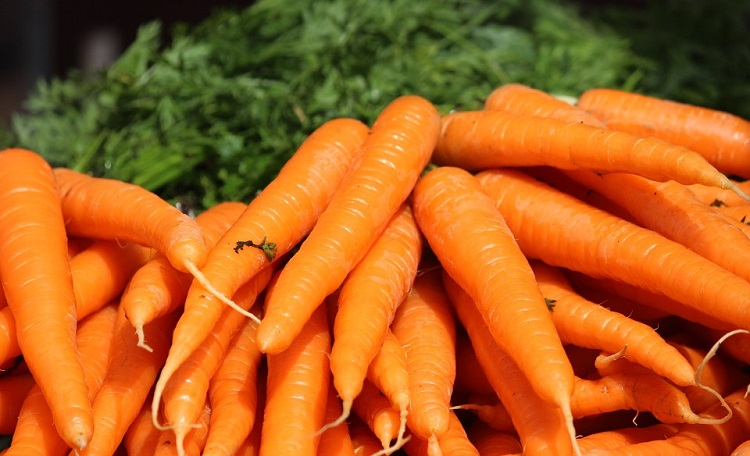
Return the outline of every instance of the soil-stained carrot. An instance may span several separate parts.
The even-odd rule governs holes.
[[[157,317],[168,314],[178,307],[183,305],[193,277],[189,274],[178,270],[172,266],[166,256],[159,254],[134,273],[121,299],[121,305],[124,309],[126,315],[138,334],[140,347],[149,348],[143,336],[143,326]],[[247,206],[243,203],[237,202],[223,202],[212,207],[197,216],[195,220],[202,229],[207,248],[212,248],[220,237],[237,219]]]
[[[65,454],[69,446],[61,437],[54,424],[50,409],[39,387],[35,386],[28,394],[19,414],[17,427],[13,435],[12,443],[6,454],[22,456]],[[117,304],[114,303],[104,307],[82,321],[77,330],[76,341],[82,359],[85,377],[92,397],[96,394],[101,385],[108,366],[109,350],[112,340],[112,332],[117,316]]]
[[[23,373],[25,374],[8,375],[0,378],[0,435],[12,435],[16,426],[20,410],[25,397],[35,384],[34,380],[30,373]]]
[[[462,423],[452,410],[449,415],[449,427],[447,432],[438,439],[438,445],[441,453],[446,455],[457,456],[478,456],[481,454],[469,439]],[[404,447],[405,452],[410,456],[427,456],[432,454],[431,443],[427,440],[421,438],[413,434],[409,441],[405,442]]]
[[[501,213],[505,214],[511,229],[526,256],[593,276],[614,279],[663,295],[735,328],[750,328],[750,283],[683,246],[656,233],[625,221],[588,205],[528,176],[517,170],[496,169],[479,172],[476,177],[496,202]]]
[[[495,341],[477,306],[469,294],[448,274],[444,272],[443,280],[446,291],[471,341],[478,359],[497,396],[505,406],[513,421],[521,443],[528,454],[558,456],[576,454],[577,448],[575,437],[571,438],[569,423],[572,417],[566,417],[560,408],[544,400],[538,395],[526,376],[509,355]]]
[[[317,451],[317,456],[354,456],[354,449],[348,429],[348,424],[344,422],[337,426],[329,428],[320,435]],[[343,407],[341,402],[332,383],[330,383],[327,399],[325,418],[325,422],[332,422],[342,415],[343,411]]]
[[[347,275],[366,253],[410,194],[414,185],[430,158],[439,134],[440,116],[435,106],[425,99],[415,95],[406,95],[397,98],[388,104],[377,117],[351,171],[318,219],[317,223],[299,249],[284,268],[279,279],[279,290],[267,304],[264,317],[258,328],[258,345],[264,353],[277,353],[287,347],[312,313],[328,296],[341,285]]]
[[[455,368],[455,337],[456,328],[455,317],[442,285],[441,269],[433,269],[417,277],[411,290],[398,308],[390,329],[403,347],[406,357],[411,403],[407,422],[410,429],[414,434],[429,443],[431,456],[441,454],[438,440],[447,433],[450,426],[450,402],[456,373]]]
[[[324,307],[319,306],[289,347],[280,353],[268,355],[267,398],[264,411],[260,452],[260,456],[297,455],[315,455],[320,438],[317,432],[324,424],[328,391],[331,378],[329,360],[331,340]],[[271,294],[276,293],[279,282],[277,280]]]
[[[581,347],[601,349],[614,354],[628,346],[626,356],[631,360],[650,368],[655,372],[683,386],[694,384],[695,371],[688,361],[673,347],[669,344],[652,328],[587,300],[575,292],[562,271],[538,261],[530,262],[541,291],[546,299],[552,303],[551,315],[561,339],[565,344],[573,344]]]
[[[602,120],[608,128],[638,135],[656,137],[675,144],[679,144],[701,153],[711,163],[722,172],[750,178],[750,121],[730,113],[703,107],[615,89],[593,88],[583,92],[577,102],[577,106]]]
[[[536,166],[545,165],[563,169],[584,169],[603,172],[629,172],[658,181],[675,180],[684,184],[700,183],[733,190],[747,198],[731,180],[717,170],[695,151],[654,138],[642,137],[598,127],[555,119],[532,116],[516,115],[501,111],[482,110],[478,111],[457,111],[444,116],[441,135],[432,158],[433,162],[439,165],[458,166],[472,171],[500,167]]]
[[[569,404],[573,389],[573,370],[567,358],[532,270],[496,205],[470,173],[456,167],[442,167],[431,171],[421,178],[414,189],[413,202],[416,219],[426,239],[448,274],[472,297],[495,341],[518,364],[539,396],[558,407],[569,416]],[[571,421],[570,439],[575,439]]]
[[[331,368],[334,386],[343,403],[343,414],[335,423],[343,421],[350,413],[351,405],[367,375],[368,369],[383,343],[397,308],[411,288],[417,272],[422,250],[422,238],[413,216],[410,205],[403,203],[382,234],[348,276],[340,288],[338,296],[338,307],[333,328],[333,343],[331,355]],[[407,405],[400,401],[400,405]]]
[[[17,327],[16,336],[28,366],[50,406],[55,424],[68,446],[83,449],[93,434],[93,416],[83,371],[76,347],[75,333],[77,322],[74,291],[67,254],[67,237],[60,199],[51,167],[39,154],[23,149],[6,149],[0,153],[0,275],[4,292]]]
[[[516,114],[531,115],[557,119],[575,123],[581,123],[599,127],[603,127],[604,123],[598,118],[584,110],[546,92],[521,83],[509,83],[501,86],[492,91],[485,101],[483,108],[493,110],[501,110]]]

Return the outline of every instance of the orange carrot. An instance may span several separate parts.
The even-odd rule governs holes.
[[[144,455],[153,453],[161,433],[152,423],[150,406],[152,401],[146,400],[142,407],[128,428],[123,439],[123,445],[129,455],[135,455],[140,454]]]
[[[409,390],[411,401],[407,422],[410,429],[416,436],[427,441],[430,455],[441,454],[438,440],[447,433],[450,426],[450,403],[455,377],[455,317],[442,285],[440,269],[433,269],[418,276],[414,282],[414,286],[398,308],[391,327],[392,331],[404,349],[409,380]]]
[[[750,455],[750,439],[749,439],[744,442],[736,447],[733,451],[730,456],[746,456]]]
[[[76,348],[75,331],[77,323],[74,292],[67,255],[67,238],[60,200],[53,173],[48,163],[36,153],[21,149],[8,149],[0,152],[0,273],[7,301],[17,327],[16,334],[19,346],[29,367],[51,409],[54,422],[64,440],[69,446],[81,449],[87,445],[93,431],[94,421],[83,371]]]
[[[267,399],[264,412],[261,441],[260,456],[275,456],[284,454],[305,455],[315,455],[320,438],[317,432],[324,424],[327,398],[330,380],[329,356],[330,352],[330,335],[324,307],[319,306],[302,330],[287,349],[277,354],[268,355]],[[276,281],[270,296],[277,291],[280,281]]]
[[[369,427],[360,419],[356,415],[352,415],[351,420],[349,423],[349,430],[354,450],[355,456],[369,456],[377,452],[382,450],[381,443]]]
[[[406,95],[393,100],[380,113],[363,145],[354,167],[320,216],[317,223],[299,249],[284,268],[279,278],[279,289],[268,303],[264,317],[258,328],[258,345],[264,353],[278,353],[289,345],[311,314],[342,282],[384,230],[390,220],[409,195],[417,179],[429,160],[439,133],[440,115],[433,104],[417,95]]]
[[[414,190],[414,211],[419,225],[430,246],[450,277],[471,296],[496,342],[517,364],[524,373],[539,396],[550,403],[556,405],[569,417],[569,404],[573,389],[573,370],[567,358],[532,270],[495,204],[471,174],[464,170],[452,167],[442,167],[429,172],[417,184]],[[570,440],[574,442],[575,436],[571,419],[569,419]]]
[[[338,307],[333,328],[333,343],[331,355],[331,370],[336,391],[343,402],[342,416],[329,425],[336,425],[346,419],[350,413],[351,405],[367,375],[368,367],[376,356],[385,338],[397,308],[412,287],[421,255],[423,241],[409,205],[404,204],[399,209],[380,236],[363,258],[349,274],[339,290]],[[402,399],[396,404],[405,412],[409,402]]]
[[[39,387],[35,386],[28,394],[21,408],[18,419],[18,424],[14,433],[12,443],[6,454],[24,456],[66,453],[68,446],[56,429],[50,409]],[[85,378],[92,398],[100,388],[108,366],[109,350],[112,340],[112,330],[117,317],[117,304],[113,303],[103,308],[80,322],[76,336],[78,349],[82,358]]]
[[[698,199],[706,204],[717,205],[729,205],[729,206],[745,204],[748,202],[745,199],[740,197],[735,191],[720,189],[714,186],[707,186],[699,184],[692,184],[687,186]],[[750,192],[750,179],[742,181],[734,181],[735,185],[745,193]]]
[[[531,115],[556,119],[600,127],[604,127],[604,123],[596,117],[584,110],[541,90],[519,83],[507,83],[493,90],[485,101],[483,108],[493,110],[502,110],[514,114]]]
[[[467,430],[467,434],[469,438],[481,455],[503,455],[518,454],[522,453],[522,448],[517,436],[512,433],[499,431],[480,421],[476,421],[471,424]]]
[[[590,275],[615,279],[667,296],[733,327],[750,328],[750,283],[683,246],[649,230],[637,226],[587,205],[516,170],[497,169],[480,172],[477,177],[485,189],[496,201],[501,213],[512,217],[507,219],[522,251],[530,258],[539,259],[549,264],[575,270]],[[524,208],[522,217],[518,211],[519,206]]]
[[[439,165],[457,166],[473,171],[499,167],[538,166],[545,165],[563,169],[584,169],[603,172],[628,172],[659,181],[674,180],[686,184],[700,183],[733,190],[750,200],[733,182],[708,163],[701,155],[689,149],[653,138],[641,137],[603,128],[555,119],[511,114],[503,111],[480,110],[476,111],[458,111],[444,116],[441,135],[432,158],[433,162]]]
[[[648,426],[623,428],[591,434],[578,439],[582,450],[586,452],[596,449],[613,449],[637,443],[665,439],[677,432],[678,425],[674,424],[662,424],[664,423]]]
[[[20,409],[26,396],[35,384],[33,377],[28,373],[23,374],[9,375],[0,378],[0,435],[9,435],[13,434],[18,418]]]
[[[189,456],[199,456],[204,448],[208,430],[211,408],[207,398],[203,398],[201,410],[195,425],[186,435],[183,442],[184,448],[182,451]],[[179,454],[178,442],[174,439],[171,431],[167,430],[162,430],[154,451],[152,456],[174,456]]]
[[[454,413],[450,411],[449,416],[449,430],[438,439],[438,445],[442,454],[454,456],[478,456],[481,454],[469,439],[462,423]],[[414,435],[404,445],[404,449],[407,455],[412,456],[426,456],[432,454],[431,449],[431,442]]]
[[[494,395],[494,392],[487,378],[478,361],[470,340],[463,329],[459,328],[456,339],[456,379],[454,383],[454,393]]]
[[[409,388],[409,375],[405,349],[389,328],[380,349],[368,367],[366,378],[384,394],[393,406],[400,411],[402,424],[401,431],[405,431],[405,424],[411,402],[411,396]],[[403,438],[403,432],[400,432],[399,437]]]
[[[364,422],[380,441],[383,450],[391,448],[391,442],[398,437],[401,423],[400,413],[391,403],[388,398],[379,391],[369,380],[365,380],[362,391],[355,400],[352,409],[355,415]]]
[[[589,112],[603,121],[608,128],[642,136],[650,136],[687,147],[700,153],[717,168],[726,173],[750,177],[750,121],[723,111],[698,106],[620,90],[601,88],[594,88],[583,92],[576,103],[579,108]]]
[[[169,262],[166,256],[159,254],[134,273],[121,299],[121,304],[125,310],[125,314],[135,329],[139,339],[138,345],[145,349],[149,349],[143,336],[143,326],[157,317],[168,314],[178,307],[183,305],[192,280],[192,275],[175,269]],[[196,217],[196,221],[203,231],[204,239],[208,248],[212,248],[220,237],[237,219],[247,206],[239,202],[224,202],[213,206]]]
[[[317,456],[354,456],[354,449],[346,422],[337,426],[329,428],[321,434],[317,449]],[[330,382],[327,398],[327,403],[325,417],[325,422],[332,422],[342,415],[343,411],[342,404],[336,394],[336,390]]]
[[[455,410],[471,410],[475,412],[480,421],[494,429],[506,432],[515,432],[511,417],[502,402],[497,401],[496,396],[491,403],[472,403],[457,405],[451,408]]]
[[[569,430],[569,422],[573,417],[566,417],[560,408],[544,400],[538,395],[526,376],[508,353],[501,349],[492,336],[490,327],[486,324],[474,301],[449,274],[443,273],[443,280],[446,291],[471,341],[478,359],[497,396],[505,406],[513,421],[521,443],[528,454],[560,456],[574,454],[577,448],[576,440],[572,439]]]

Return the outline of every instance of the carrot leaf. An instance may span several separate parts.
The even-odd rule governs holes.
[[[240,241],[236,241],[236,245],[233,249],[235,253],[239,253],[245,246],[259,249],[263,251],[268,261],[272,261],[276,256],[277,247],[276,243],[268,243],[265,236],[260,243],[255,243],[251,240]]]

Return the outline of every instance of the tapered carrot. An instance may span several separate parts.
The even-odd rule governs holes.
[[[380,349],[371,362],[367,370],[366,378],[384,394],[395,408],[399,410],[402,423],[398,437],[404,438],[405,426],[411,402],[408,367],[404,348],[390,329],[386,333]]]
[[[429,454],[434,455],[441,454],[438,440],[447,433],[450,426],[450,403],[455,377],[455,317],[442,285],[441,269],[433,269],[417,277],[411,290],[397,310],[391,327],[392,331],[405,350],[411,403],[407,422],[410,429],[414,434],[429,443]]]
[[[78,320],[82,319],[118,297],[127,283],[133,272],[145,262],[151,255],[150,250],[131,243],[120,245],[115,242],[102,240],[95,242],[71,259],[69,265],[75,297],[75,313]],[[8,360],[22,353],[16,335],[17,325],[10,308],[0,309],[0,360]]]
[[[200,456],[205,445],[208,429],[210,419],[211,407],[207,398],[203,398],[202,404],[198,418],[193,429],[188,432],[183,442],[184,448],[184,454],[190,456]],[[162,430],[159,439],[152,456],[175,456],[181,454],[178,448],[178,444],[173,437],[172,432],[168,430]]]
[[[34,379],[29,372],[24,374],[8,375],[0,378],[0,435],[12,435],[16,426],[20,409],[26,396],[35,384]]]
[[[134,273],[121,299],[121,305],[125,309],[125,314],[135,329],[139,339],[138,345],[143,348],[149,349],[143,336],[143,326],[157,317],[170,313],[177,307],[183,305],[192,280],[192,276],[173,267],[166,256],[159,254]],[[247,206],[239,202],[223,202],[212,207],[197,216],[195,220],[202,229],[205,242],[208,248],[212,248],[220,237],[237,219]]]
[[[380,441],[382,446],[381,450],[390,449],[392,441],[398,437],[401,424],[401,417],[399,411],[391,404],[390,400],[377,389],[369,380],[365,380],[362,391],[355,400],[352,409],[355,415],[364,422]]]
[[[330,379],[329,357],[331,340],[324,307],[320,306],[313,314],[299,335],[285,351],[267,356],[268,369],[267,388],[267,398],[264,411],[260,455],[276,456],[282,454],[315,455],[320,438],[316,431],[323,427]],[[277,292],[278,280],[271,293]]]
[[[53,173],[48,163],[36,153],[22,149],[8,149],[0,152],[0,275],[10,311],[15,319],[17,340],[27,364],[50,407],[54,421],[62,437],[69,446],[81,449],[87,445],[93,431],[93,418],[83,371],[76,348],[75,331],[77,322],[74,292],[67,255],[67,238],[60,200]]]
[[[28,394],[19,414],[17,427],[14,433],[12,443],[6,454],[22,456],[62,454],[67,453],[68,445],[61,437],[55,427],[50,409],[39,387],[35,386]],[[76,336],[78,349],[82,359],[85,377],[92,399],[102,384],[109,363],[109,350],[112,340],[112,332],[117,316],[117,303],[107,305],[80,322]]]
[[[369,427],[360,419],[356,415],[352,415],[351,420],[348,424],[354,450],[355,456],[369,456],[383,449],[381,443]]]
[[[641,136],[651,136],[688,147],[700,153],[717,168],[726,173],[750,177],[750,121],[730,113],[703,107],[620,90],[601,88],[593,88],[583,92],[577,101],[577,106],[602,120],[608,128],[627,132]]]
[[[395,99],[381,111],[363,145],[354,167],[319,218],[317,223],[299,249],[284,268],[279,279],[279,290],[268,303],[264,317],[258,328],[258,345],[264,353],[277,353],[287,347],[314,310],[323,302],[324,298],[340,286],[346,277],[383,231],[392,217],[407,198],[420,174],[429,161],[439,133],[440,115],[433,104],[417,95],[406,95]]]
[[[333,328],[334,339],[331,355],[331,370],[336,391],[343,402],[342,416],[330,424],[335,425],[348,418],[353,400],[360,391],[370,365],[382,345],[397,308],[412,287],[421,255],[423,241],[409,204],[403,204],[367,253],[347,277],[340,289],[338,297],[338,307]],[[399,401],[395,406],[408,406],[408,402]]]
[[[454,456],[479,456],[480,453],[470,440],[462,423],[455,414],[451,411],[449,415],[449,427],[447,432],[438,439],[438,444],[442,454]],[[427,439],[423,439],[413,434],[412,438],[404,444],[404,450],[408,456],[426,456],[432,454],[431,449],[431,444]]]
[[[493,201],[469,172],[455,167],[441,167],[427,173],[415,186],[413,200],[415,216],[425,237],[446,271],[473,299],[494,339],[514,360],[526,375],[537,394],[569,415],[569,403],[573,388],[573,370],[566,356],[545,302],[530,266]],[[570,439],[575,440],[571,421]]]
[[[257,349],[255,338],[257,323],[250,319],[246,319],[233,338],[220,365],[210,381],[209,388],[209,398],[212,405],[212,411],[209,432],[203,454],[207,456],[233,453],[249,435],[256,421],[262,422],[256,415],[258,404],[258,370],[263,357]]]
[[[469,294],[448,274],[444,272],[443,280],[446,291],[464,328],[466,329],[478,359],[497,396],[505,406],[512,419],[523,447],[529,454],[557,456],[575,454],[576,441],[571,439],[568,423],[572,417],[566,417],[560,408],[544,400],[537,394],[524,373],[508,354],[495,341],[476,304]]]
[[[329,428],[324,432],[320,436],[317,449],[317,456],[354,456],[354,449],[349,432],[347,423],[343,423],[337,426]],[[332,422],[342,415],[343,411],[342,403],[338,397],[332,383],[330,383],[327,397],[327,401],[325,417],[325,422]]]
[[[484,102],[484,109],[501,110],[516,114],[532,115],[601,127],[605,126],[603,122],[593,115],[582,109],[563,100],[557,98],[546,92],[521,83],[507,83],[493,90]]]
[[[459,166],[472,171],[498,167],[538,166],[546,165],[564,169],[584,169],[603,172],[628,172],[659,181],[674,180],[686,184],[700,183],[733,190],[749,199],[731,180],[717,170],[695,151],[654,138],[642,137],[607,129],[555,119],[511,114],[501,111],[481,110],[477,111],[458,111],[444,116],[441,135],[432,158],[433,162],[439,165]]]
[[[498,169],[480,172],[477,177],[485,189],[496,201],[501,213],[514,216],[507,219],[522,251],[529,257],[594,276],[616,279],[669,297],[733,327],[750,328],[750,283],[679,244],[669,240],[654,232],[634,225],[596,209],[529,177],[518,170]],[[519,206],[525,208],[521,217],[518,211]]]
[[[531,265],[541,291],[546,299],[555,302],[550,313],[562,341],[567,344],[572,344],[583,347],[600,349],[614,353],[628,346],[626,357],[651,369],[658,374],[667,378],[682,386],[694,384],[695,371],[688,361],[673,347],[666,342],[654,329],[620,314],[613,312],[585,299],[576,293],[561,270],[537,261],[530,261]]]

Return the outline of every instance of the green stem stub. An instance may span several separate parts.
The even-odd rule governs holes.
[[[252,240],[242,241],[237,241],[235,246],[233,250],[236,254],[245,247],[250,247],[257,248],[263,251],[268,261],[272,261],[276,257],[276,253],[277,249],[276,243],[270,243],[266,241],[266,236],[260,243],[256,244]]]

